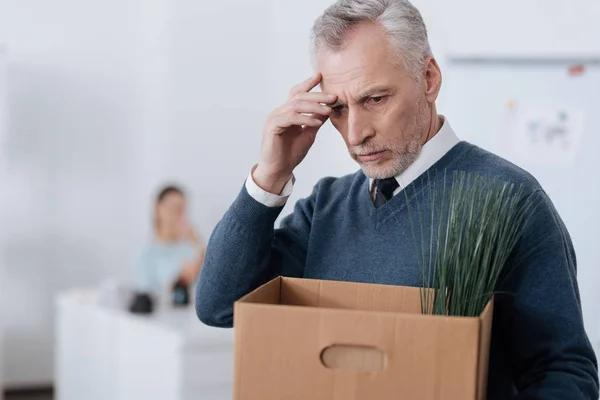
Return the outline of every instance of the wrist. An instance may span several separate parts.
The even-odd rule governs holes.
[[[259,163],[251,173],[252,178],[256,184],[258,186],[263,190],[271,194],[280,195],[288,181],[292,178],[292,173],[287,174],[275,173],[271,173],[262,169]]]

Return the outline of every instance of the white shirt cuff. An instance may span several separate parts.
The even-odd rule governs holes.
[[[252,172],[250,172],[245,184],[248,194],[258,202],[268,207],[280,207],[284,206],[292,192],[293,191],[294,177],[289,180],[284,187],[280,195],[273,194],[266,191],[259,187],[254,181],[252,177]]]

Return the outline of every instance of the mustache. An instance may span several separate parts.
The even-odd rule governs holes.
[[[349,150],[350,154],[354,157],[363,156],[375,153],[384,152],[382,151],[392,150],[387,146],[377,146],[371,143],[367,143],[355,147]]]

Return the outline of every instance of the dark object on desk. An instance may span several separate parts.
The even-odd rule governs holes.
[[[152,298],[149,294],[145,293],[136,293],[134,296],[129,308],[129,311],[135,314],[149,314],[153,312],[154,307],[154,303]]]
[[[180,279],[174,284],[172,294],[173,305],[178,307],[185,306],[189,305],[189,289],[187,284],[181,279]]]

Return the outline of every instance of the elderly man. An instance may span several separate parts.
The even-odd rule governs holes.
[[[488,387],[489,399],[598,399],[597,361],[584,329],[576,277],[575,257],[570,237],[547,195],[532,176],[510,163],[471,144],[459,140],[446,119],[437,114],[435,103],[441,86],[441,73],[429,47],[426,28],[419,12],[407,0],[340,0],[327,9],[313,27],[313,53],[317,73],[292,89],[287,103],[274,110],[266,119],[260,156],[239,194],[212,234],[197,290],[196,312],[201,320],[211,326],[232,326],[233,302],[277,275],[323,279],[418,286],[420,275],[410,239],[408,204],[420,201],[415,194],[426,184],[423,175],[437,180],[446,171],[466,171],[520,184],[539,204],[516,249],[528,249],[517,269],[506,276],[496,300]],[[310,196],[298,202],[293,213],[276,230],[273,225],[294,186],[293,169],[305,158],[321,126],[328,119],[341,134],[352,157],[362,170],[346,177],[321,179]],[[543,236],[543,243],[526,247]],[[319,84],[322,92],[310,92]]]

